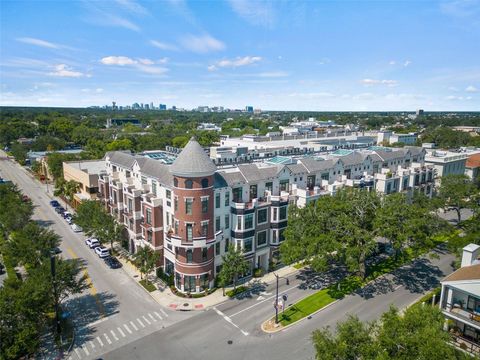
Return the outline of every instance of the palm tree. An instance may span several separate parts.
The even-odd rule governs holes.
[[[56,188],[53,195],[57,196],[64,197],[66,208],[68,211],[68,204],[67,200],[72,203],[74,195],[78,192],[80,185],[81,184],[73,180],[66,181],[63,179],[59,179],[56,184]]]

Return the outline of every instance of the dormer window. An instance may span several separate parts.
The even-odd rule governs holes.
[[[202,188],[207,188],[209,186],[209,182],[207,178],[203,178],[201,182]]]
[[[193,181],[189,179],[185,181],[185,188],[188,189],[192,189],[193,187]]]

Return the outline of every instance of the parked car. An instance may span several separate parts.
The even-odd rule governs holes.
[[[72,218],[73,215],[69,212],[68,211],[64,211],[62,214],[63,218],[66,219],[69,217]]]
[[[110,256],[110,250],[102,246],[99,246],[95,248],[95,250],[96,254],[101,258],[105,258]]]
[[[27,195],[23,195],[22,197],[22,201],[26,202],[30,201],[30,199]]]
[[[68,224],[71,225],[73,224],[73,218],[72,217],[68,217],[65,219]]]
[[[60,206],[59,202],[56,200],[51,200],[50,203],[51,206],[56,208]]]
[[[52,250],[52,251],[54,254],[58,254],[62,252],[62,250],[58,247],[54,247]]]
[[[65,212],[65,209],[61,206],[59,206],[55,208],[55,211],[59,214],[63,214],[61,213]]]
[[[100,242],[95,238],[88,238],[85,240],[85,244],[90,248],[92,249],[101,246]]]
[[[104,258],[105,263],[112,269],[122,268],[122,265],[118,260],[117,258],[109,256],[109,257]]]
[[[79,225],[73,223],[72,222],[71,227],[74,232],[82,232],[83,230]]]

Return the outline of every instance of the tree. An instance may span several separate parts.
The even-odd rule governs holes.
[[[465,175],[449,175],[441,178],[440,182],[440,186],[438,189],[438,199],[437,197],[438,204],[446,210],[455,210],[457,214],[457,224],[461,222],[461,209],[472,208],[475,206],[471,201],[475,194],[478,194],[478,190],[470,179]]]
[[[188,143],[189,139],[187,136],[177,136],[172,139],[172,144],[173,146],[178,148],[182,148]]]
[[[66,209],[68,209],[68,202],[72,202],[73,200],[74,195],[78,192],[80,185],[81,184],[73,180],[66,181],[62,178],[57,180],[56,184],[56,188],[54,192],[54,195],[64,197],[65,201]]]
[[[154,270],[159,257],[159,253],[152,251],[149,247],[144,246],[137,250],[134,256],[135,262],[141,274],[141,279],[143,279],[143,275],[148,274]]]
[[[24,145],[17,142],[13,143],[10,150],[16,161],[22,165],[24,165],[27,157],[28,151],[27,147]]]
[[[226,254],[221,257],[223,261],[221,270],[219,274],[219,279],[222,281],[223,287],[233,281],[234,289],[235,290],[239,276],[244,273],[249,269],[249,264],[245,259],[243,253],[240,249],[236,249],[231,243]]]
[[[14,184],[0,184],[0,228],[7,239],[10,232],[21,229],[29,220],[33,213],[33,206],[31,201],[23,201],[22,194]]]
[[[107,151],[126,150],[132,150],[134,147],[132,141],[129,139],[116,139],[118,140],[114,140],[106,145],[106,149]]]

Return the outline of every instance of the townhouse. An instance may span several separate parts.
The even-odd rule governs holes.
[[[284,238],[289,204],[303,206],[323,196],[335,193],[341,187],[350,186],[374,190],[381,193],[404,192],[411,195],[414,191],[420,191],[431,197],[433,189],[434,168],[424,165],[425,149],[412,147],[394,150],[381,148],[376,151],[344,151],[321,157],[296,157],[288,164],[261,162],[217,167],[193,137],[171,165],[146,157],[118,151],[107,153],[105,157],[106,172],[99,175],[99,196],[116,219],[124,224],[128,232],[130,251],[135,252],[138,247],[147,246],[161,254],[161,265],[166,273],[174,275],[175,285],[179,291],[194,293],[213,287],[215,278],[221,268],[222,258],[230,244],[242,249],[251,266],[246,276],[258,267],[268,272],[271,262],[276,261],[279,247]]]

